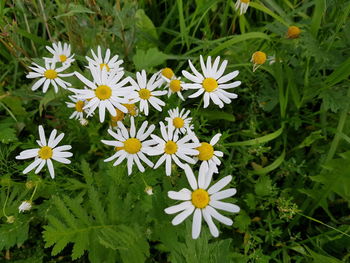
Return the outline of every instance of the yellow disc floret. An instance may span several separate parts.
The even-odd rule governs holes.
[[[300,28],[296,26],[290,26],[288,29],[287,33],[287,37],[292,39],[297,38],[298,38],[301,32]]]
[[[66,61],[67,60],[67,56],[66,56],[62,54],[62,55],[59,56],[59,58],[62,63]]]
[[[43,146],[38,152],[39,157],[42,159],[50,159],[52,157],[53,153],[52,148],[48,146]]]
[[[184,121],[183,119],[179,117],[175,117],[173,120],[173,124],[177,129],[178,127],[178,129],[183,127],[184,125]]]
[[[135,104],[121,104],[127,108],[128,112],[131,116],[133,116],[137,115],[137,108]]]
[[[116,116],[111,116],[112,123],[113,122],[117,122],[123,120],[123,119],[125,115],[122,111],[117,108],[115,109],[116,111]]]
[[[124,146],[123,148],[126,152],[130,154],[134,154],[140,151],[142,145],[139,139],[135,138],[129,138],[124,142]]]
[[[175,93],[175,92],[179,92],[181,89],[181,85],[180,80],[175,79],[170,81],[170,85],[169,86],[171,91]]]
[[[193,192],[192,193],[192,197],[191,195],[192,200],[191,200],[193,205],[197,208],[205,208],[208,204],[210,200],[209,195],[207,191],[203,189],[198,189]]]
[[[208,143],[204,142],[202,142],[201,145],[197,149],[199,152],[198,159],[202,161],[206,161],[211,159],[212,158],[214,154],[214,150],[213,146]]]
[[[266,54],[264,52],[258,51],[254,53],[253,53],[251,61],[255,64],[257,65],[261,65],[265,63],[266,61]]]
[[[250,0],[240,0],[241,3],[249,4]]]
[[[171,141],[167,141],[167,143],[165,145],[165,150],[164,148],[165,153],[169,154],[173,154],[177,152],[178,147],[176,143],[170,140]]]
[[[152,96],[151,92],[147,89],[140,89],[139,92],[138,92],[141,99],[147,100]]]
[[[174,75],[174,71],[173,73],[172,69],[167,67],[168,68],[164,68],[161,73],[163,76],[169,79],[171,79]]]
[[[75,105],[75,108],[77,112],[83,112],[84,102],[85,101],[80,101],[78,100]]]
[[[55,79],[58,75],[56,71],[52,69],[49,69],[44,72],[44,76],[48,79]]]
[[[99,85],[95,91],[95,93],[96,97],[100,99],[101,100],[105,100],[110,98],[112,94],[112,91],[110,87],[106,85],[100,85],[100,87]]]
[[[213,78],[207,78],[203,80],[202,85],[206,92],[212,92],[216,90],[218,86],[218,85],[217,81]]]
[[[100,66],[101,71],[104,67],[105,67],[108,72],[110,71],[110,69],[108,65],[109,64],[101,63]]]

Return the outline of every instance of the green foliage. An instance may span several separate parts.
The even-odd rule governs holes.
[[[0,1],[0,261],[27,262],[178,262],[348,262],[350,257],[349,218],[350,186],[350,151],[349,91],[350,2],[316,0],[294,1],[251,1],[247,13],[241,16],[235,9],[235,1],[222,0],[112,1]],[[204,222],[199,240],[191,240],[191,219],[176,227],[170,224],[172,217],[164,213],[164,208],[175,204],[167,198],[167,191],[189,187],[180,169],[173,168],[173,176],[165,177],[163,166],[155,170],[148,168],[144,174],[137,172],[128,177],[124,163],[116,167],[102,161],[114,152],[100,143],[100,139],[108,139],[107,123],[99,124],[95,115],[86,127],[69,118],[72,111],[64,106],[70,91],[62,90],[56,95],[51,89],[46,93],[31,91],[32,80],[26,78],[31,61],[39,62],[49,55],[44,46],[57,41],[70,43],[76,60],[71,70],[82,72],[86,64],[84,57],[99,45],[104,49],[108,48],[123,59],[127,76],[134,76],[135,72],[144,69],[149,73],[154,73],[165,67],[171,67],[178,78],[188,67],[188,58],[199,68],[199,56],[218,56],[228,61],[227,73],[238,69],[241,73],[237,77],[243,84],[233,90],[239,97],[223,109],[211,106],[203,110],[201,101],[187,98],[191,91],[184,91],[185,102],[172,95],[161,112],[152,112],[146,119],[155,125],[167,116],[167,110],[178,106],[190,109],[196,133],[201,141],[209,141],[216,132],[223,134],[215,148],[225,153],[218,174],[214,175],[215,180],[229,174],[233,175],[232,187],[237,188],[236,202],[241,208],[232,226],[219,225],[220,238],[212,238]],[[65,143],[72,145],[73,159],[70,165],[55,164],[56,178],[52,181],[46,168],[38,175],[21,173],[30,161],[19,161],[14,158],[22,150],[36,147],[38,124],[65,133]],[[258,50],[265,52],[269,59],[252,73],[251,55]],[[31,210],[20,214],[18,208],[22,201],[31,199],[33,184],[38,185]],[[285,34],[291,24],[300,27],[301,35],[295,39],[288,39]],[[69,80],[74,88],[83,88],[73,76]],[[145,192],[145,186],[151,186],[155,194],[148,196]]]

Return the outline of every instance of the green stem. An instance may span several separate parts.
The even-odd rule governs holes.
[[[5,217],[8,218],[8,217],[5,210],[9,196],[10,190],[10,186],[8,186],[6,199],[5,200],[2,210]]]
[[[32,201],[37,190],[38,186],[38,181],[35,186],[35,188],[30,198],[30,201]]]

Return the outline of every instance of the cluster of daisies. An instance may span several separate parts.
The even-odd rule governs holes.
[[[97,110],[100,122],[105,122],[107,112],[110,116],[110,124],[108,132],[112,139],[100,141],[105,145],[112,146],[114,153],[103,161],[108,162],[112,161],[114,166],[126,162],[128,174],[132,175],[134,165],[141,172],[145,172],[145,165],[155,169],[165,164],[165,175],[170,176],[174,165],[183,169],[191,189],[184,188],[179,191],[168,191],[168,197],[181,202],[164,210],[168,214],[177,214],[172,221],[172,225],[178,225],[193,213],[192,238],[199,238],[203,219],[207,224],[211,233],[216,238],[220,233],[213,221],[214,219],[226,225],[232,225],[232,220],[218,212],[218,210],[234,213],[239,212],[239,207],[231,203],[221,201],[236,194],[236,188],[223,189],[232,181],[232,176],[227,176],[212,184],[213,174],[218,173],[223,152],[216,150],[215,146],[220,139],[221,134],[214,135],[209,142],[200,141],[194,131],[190,110],[175,108],[168,111],[168,117],[159,122],[159,129],[153,124],[140,120],[140,115],[148,116],[151,110],[161,111],[165,104],[161,97],[175,95],[184,101],[185,97],[194,98],[203,95],[203,108],[208,107],[211,102],[222,108],[238,96],[228,90],[239,86],[242,82],[233,80],[240,74],[238,70],[225,74],[227,60],[221,61],[219,56],[212,61],[210,56],[205,60],[200,56],[200,71],[188,60],[191,72],[183,70],[182,74],[186,81],[176,76],[170,68],[165,68],[148,77],[146,71],[136,72],[135,77],[127,76],[118,55],[112,56],[109,48],[103,54],[101,48],[97,47],[97,53],[91,50],[92,58],[86,56],[88,77],[78,72],[64,73],[74,61],[70,46],[59,43],[47,48],[53,58],[44,58],[45,67],[33,63],[32,71],[26,76],[30,78],[40,78],[32,86],[33,91],[42,86],[45,93],[51,85],[57,93],[58,86],[71,92],[67,106],[75,110],[70,117],[79,120],[84,126],[89,122],[85,119],[94,115]],[[15,158],[20,159],[36,158],[23,172],[25,174],[31,171],[39,173],[46,164],[51,177],[55,176],[53,161],[68,164],[72,155],[70,145],[57,146],[64,137],[64,133],[57,135],[57,130],[53,129],[47,141],[43,127],[39,126],[38,148],[23,151]],[[76,76],[82,83],[82,89],[70,88],[71,84],[61,78]],[[198,173],[194,173],[190,165],[195,165],[198,163]],[[185,90],[195,90],[192,94],[183,94]],[[125,116],[129,116],[130,122],[126,123]]]

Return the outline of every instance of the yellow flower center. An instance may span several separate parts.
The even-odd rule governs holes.
[[[75,108],[77,112],[83,112],[84,102],[85,101],[77,101],[75,105]]]
[[[110,69],[108,65],[109,64],[101,63],[100,65],[100,69],[102,70],[104,66],[109,73]]]
[[[112,94],[112,91],[110,87],[106,85],[100,85],[100,87],[99,85],[95,91],[96,97],[100,99],[101,100],[105,100],[110,98]]]
[[[50,70],[46,70],[44,73],[44,76],[48,79],[55,79],[57,76],[58,75],[56,71],[52,69],[48,69]]]
[[[66,61],[67,60],[67,56],[66,56],[62,54],[62,55],[59,56],[59,58],[62,63]]]
[[[198,159],[202,161],[206,161],[211,159],[212,158],[214,154],[214,150],[213,146],[208,143],[204,142],[202,142],[201,145],[197,149],[199,152]]]
[[[175,93],[175,92],[179,92],[181,89],[181,85],[180,80],[174,79],[175,80],[171,80],[170,83],[170,87],[171,91]]]
[[[182,128],[184,125],[184,121],[183,119],[179,117],[175,117],[173,120],[173,125],[177,128]]]
[[[240,0],[241,3],[249,4],[250,0]]]
[[[172,69],[167,67],[168,68],[164,68],[162,71],[162,75],[167,78],[170,79],[174,76],[174,71],[173,73]]]
[[[128,113],[132,116],[135,116],[137,113],[137,108],[135,104],[121,104],[124,106],[128,109]]]
[[[52,157],[53,153],[52,148],[48,146],[43,146],[38,152],[39,157],[42,159],[50,159]]]
[[[176,143],[172,141],[167,141],[166,145],[165,146],[165,150],[164,148],[165,153],[169,154],[173,154],[177,152],[178,147]]]
[[[138,92],[141,99],[147,100],[152,96],[151,91],[150,91],[147,89],[140,89],[139,92]]]
[[[298,38],[301,32],[300,28],[296,26],[291,26],[288,28],[287,37],[289,38],[293,38],[291,39]]]
[[[203,189],[198,189],[193,192],[192,193],[192,200],[191,200],[193,205],[197,208],[205,208],[208,204],[210,200],[209,195],[207,191]]]
[[[126,152],[130,154],[135,154],[135,153],[139,152],[142,146],[141,141],[135,138],[128,138],[124,143],[124,147],[123,147]]]
[[[218,84],[216,80],[212,78],[207,78],[203,80],[202,85],[206,92],[212,92],[216,90],[218,86]]]
[[[116,111],[116,116],[111,116],[111,121],[113,122],[117,122],[123,120],[123,119],[125,115],[122,111],[117,108],[115,109]]]
[[[261,65],[265,63],[266,61],[266,54],[264,52],[258,51],[254,53],[253,53],[252,57],[252,61],[254,64]]]

